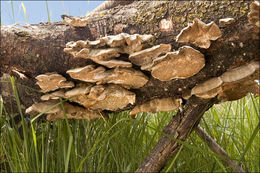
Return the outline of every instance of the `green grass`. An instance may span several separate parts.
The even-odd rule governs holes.
[[[174,112],[164,113],[159,113],[155,115],[144,113],[138,115],[136,120],[130,119],[128,112],[123,112],[119,114],[111,114],[108,120],[99,119],[90,121],[82,120],[59,120],[55,122],[44,122],[37,118],[32,121],[24,118],[21,110],[19,98],[15,86],[13,78],[11,78],[13,88],[20,113],[20,121],[14,120],[15,115],[8,115],[5,111],[2,100],[0,103],[0,121],[1,133],[0,138],[1,142],[0,147],[0,172],[99,172],[131,172],[136,170],[144,158],[155,144],[162,134],[162,130],[166,124],[170,121],[171,117]],[[250,95],[240,100],[216,105],[205,113],[200,124],[237,162],[241,161],[244,168],[254,172],[260,172],[259,163],[260,159],[259,150],[259,98],[255,99]],[[164,172],[230,172],[229,168],[221,162],[221,158],[212,153],[196,134],[194,131],[183,146],[180,152],[168,162]]]

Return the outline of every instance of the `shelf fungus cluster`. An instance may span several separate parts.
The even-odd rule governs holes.
[[[242,98],[251,92],[252,93],[256,96],[259,96],[259,88],[260,90],[258,83],[254,80],[259,80],[259,61],[253,61],[245,65],[232,69],[231,69],[224,73],[219,77],[215,77],[208,80],[194,87],[191,91],[191,95],[196,95],[197,97],[206,98],[204,99],[212,98],[217,96],[219,100],[223,102],[225,101],[229,101],[236,100]]]
[[[192,24],[189,25],[185,28],[179,33],[176,38],[176,42],[183,43],[191,43],[201,48],[205,48],[206,49],[210,47],[210,40],[215,40],[221,37],[222,35],[222,33],[218,26],[213,22],[206,24],[198,19],[196,18],[195,18]]]

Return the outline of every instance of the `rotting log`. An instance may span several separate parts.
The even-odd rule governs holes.
[[[23,110],[40,100],[40,96],[39,87],[35,85],[35,77],[46,72],[56,72],[72,80],[66,72],[67,71],[74,68],[95,64],[93,61],[79,58],[77,59],[63,51],[67,42],[81,40],[97,40],[100,36],[111,35],[115,35],[122,32],[132,34],[153,34],[154,38],[145,45],[146,48],[161,44],[170,44],[173,50],[177,50],[183,46],[191,46],[203,54],[205,58],[205,66],[195,75],[185,79],[174,79],[167,81],[161,81],[152,77],[150,72],[146,71],[141,71],[150,79],[143,87],[130,90],[136,94],[136,103],[115,111],[116,112],[132,109],[135,105],[140,105],[154,99],[166,98],[170,97],[179,99],[183,99],[198,84],[214,77],[218,77],[230,69],[239,67],[252,61],[258,61],[260,57],[259,46],[259,28],[250,23],[248,19],[251,1],[178,1],[135,1],[104,10],[90,15],[88,22],[85,27],[72,27],[66,23],[62,22],[33,24],[20,27],[14,26],[1,26],[0,74],[1,78],[0,89],[5,105],[6,110],[10,113],[18,112],[16,107],[14,95],[12,93],[8,77],[12,75],[16,76],[16,86],[18,90]],[[169,133],[181,140],[185,140],[187,136],[196,125],[202,115],[216,100],[215,99],[198,99],[193,96],[184,102],[184,110],[178,113],[166,128],[165,134]],[[187,43],[179,43],[175,41],[180,31],[195,19],[196,17],[205,23],[215,22],[220,28],[223,36],[212,42],[208,49],[200,48],[195,45]],[[172,150],[162,150],[163,153],[168,151],[171,153],[165,153],[167,157],[163,159],[155,170],[160,170],[169,156],[175,153],[178,149],[178,143],[172,143],[170,149]],[[234,18],[233,23],[229,24],[220,23],[219,20],[227,17]],[[163,146],[170,141],[165,136],[157,143]],[[176,134],[176,127],[183,129]],[[133,66],[135,69],[140,70],[140,66]],[[119,57],[119,59],[125,60],[125,57]]]
[[[39,88],[35,85],[35,81],[34,77],[43,73],[56,71],[60,74],[67,76],[65,72],[70,69],[76,67],[80,67],[94,63],[89,60],[75,59],[70,55],[63,52],[66,43],[75,40],[94,40],[100,36],[111,35],[122,32],[133,34],[133,33],[148,34],[152,33],[155,37],[147,46],[156,45],[162,43],[168,43],[172,45],[172,49],[176,50],[183,45],[187,44],[175,42],[176,37],[187,24],[192,22],[194,18],[198,18],[202,21],[206,23],[213,21],[218,25],[218,20],[222,18],[231,17],[235,19],[234,23],[220,28],[223,34],[220,39],[213,41],[209,49],[195,48],[205,55],[206,65],[200,72],[193,76],[186,79],[175,79],[165,82],[152,78],[149,72],[144,72],[149,78],[148,83],[143,87],[139,89],[133,90],[136,95],[136,106],[156,98],[173,97],[180,97],[190,90],[197,84],[210,78],[220,75],[231,68],[239,66],[253,60],[259,59],[259,40],[256,34],[252,33],[253,26],[249,24],[247,16],[249,12],[250,1],[240,1],[236,2],[228,1],[217,1],[213,2],[205,1],[178,1],[174,2],[168,1],[153,1],[149,2],[145,1],[135,1],[132,3],[103,11],[92,16],[91,20],[86,27],[71,27],[67,24],[61,22],[53,23],[44,23],[28,25],[22,27],[6,26],[1,26],[1,51],[0,57],[1,65],[0,72],[2,76],[4,72],[11,75],[17,75],[14,70],[22,73],[27,76],[27,80],[18,77],[16,81],[22,105],[26,108],[39,99]],[[6,106],[14,103],[14,97],[10,97],[7,86],[1,83],[1,93],[5,102],[10,102]],[[166,19],[170,20],[173,26],[171,30],[167,31],[163,28],[160,28],[160,22]],[[129,106],[122,110],[134,108]],[[5,79],[1,77],[1,82]]]

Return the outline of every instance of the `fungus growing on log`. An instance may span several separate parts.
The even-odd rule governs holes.
[[[59,101],[53,100],[50,101],[38,103],[34,103],[30,108],[26,109],[26,113],[29,114],[33,115],[44,112],[45,111],[48,109],[50,109],[49,111],[46,112],[48,121],[55,121],[58,119],[65,119],[64,110],[65,112],[68,119],[87,119],[88,121],[92,119],[100,118],[104,117],[103,116],[102,112],[86,109],[78,106],[74,106],[68,103],[67,102],[63,103],[64,111],[62,108],[62,106],[57,104],[59,104]],[[50,108],[52,107],[55,107],[51,109]]]
[[[149,64],[160,55],[164,54],[170,51],[171,49],[171,45],[169,44],[161,44],[159,45],[153,46],[153,47],[136,52],[132,54],[130,54],[129,58],[132,63],[139,66],[144,66]]]
[[[60,98],[64,98],[65,96],[65,95],[64,91],[60,90],[47,94],[41,96],[41,100],[47,101],[48,100],[56,100]]]
[[[134,104],[135,102],[135,94],[117,85],[116,85],[111,84],[106,86],[102,85],[97,85],[92,87],[90,86],[81,86],[77,88],[75,88],[65,93],[65,97],[69,99],[71,101],[76,102],[82,105],[87,108],[89,108],[95,110],[97,109],[102,110],[109,110],[114,111],[118,109],[121,109],[125,107],[129,104]]]
[[[226,101],[230,101],[239,99],[245,96],[250,92],[257,96],[258,94],[259,96],[259,86],[255,81],[257,78],[259,81],[259,61],[253,61],[249,63],[239,67],[229,70],[221,75],[220,77],[216,77],[208,80],[194,87],[191,92],[191,95],[195,94],[198,98],[199,97],[207,99],[208,98],[212,98],[218,95],[218,99],[223,102]]]
[[[182,46],[178,51],[174,52],[169,52],[165,55],[157,58],[149,65],[145,67],[142,68],[145,70],[150,70],[153,77],[158,79],[162,81],[168,81],[174,79],[174,78],[179,79],[187,78],[192,76],[199,72],[203,67],[204,67],[205,63],[204,55],[199,52],[191,47],[187,46]]]
[[[178,98],[179,99],[173,98],[164,98],[160,99],[155,99],[141,105],[136,106],[130,113],[130,115],[133,119],[135,117],[133,116],[141,112],[147,112],[154,113],[162,111],[165,112],[175,110],[180,107],[181,107],[182,101],[182,100]]]
[[[229,70],[221,75],[220,77],[222,80],[222,81],[226,83],[233,82],[243,79],[248,77],[254,73],[258,70],[259,70],[259,62],[255,61],[253,61],[245,65],[232,69]]]
[[[193,22],[194,23],[190,25],[190,24],[186,27],[178,34],[176,38],[176,42],[183,43],[192,43],[201,48],[206,48],[206,49],[210,47],[210,40],[215,40],[222,36],[222,32],[214,22],[209,22],[211,23],[206,24],[198,19],[196,17]]]
[[[220,77],[214,77],[194,87],[191,92],[191,95],[196,95],[198,97],[207,99],[208,98],[212,98],[216,96],[219,92],[221,90],[221,86],[223,83],[223,82]]]
[[[36,79],[37,79],[37,83],[41,89],[42,92],[46,92],[53,91],[60,88],[69,88],[74,87],[74,83],[72,82],[67,82],[65,78],[63,76],[56,73],[45,73],[47,74],[42,74],[37,76]]]
[[[72,55],[76,58],[81,58],[90,59],[95,62],[99,64],[103,65],[109,68],[122,67],[130,67],[133,65],[129,62],[127,62],[120,60],[115,60],[114,58],[121,56],[119,55],[125,53],[130,54],[137,51],[139,51],[143,48],[142,42],[147,41],[153,37],[152,35],[141,35],[137,34],[131,35],[124,33],[122,33],[114,36],[108,36],[97,39],[99,40],[93,41],[84,41],[80,40],[76,42],[70,42],[66,44],[66,48],[64,48],[64,52],[70,53]],[[102,46],[109,46],[109,48],[105,47]]]
[[[139,88],[145,85],[148,81],[148,77],[147,77],[140,71],[138,71],[132,68],[117,68],[110,70],[106,71],[104,67],[97,67],[96,69],[94,65],[90,65],[83,67],[70,70],[66,71],[72,78],[83,81],[88,82],[93,82],[99,84],[112,83],[121,85],[126,88]]]
[[[250,23],[254,24],[255,26],[260,27],[259,10],[260,12],[260,3],[257,1],[255,1],[251,3],[250,6],[250,11],[248,15],[248,19]]]
[[[222,18],[224,19],[219,19],[219,25],[223,27],[224,26],[229,25],[235,22],[235,19],[233,18]]]

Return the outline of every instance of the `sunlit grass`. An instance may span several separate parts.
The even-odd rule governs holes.
[[[2,100],[0,106],[1,143],[0,148],[0,168],[1,172],[24,172],[28,171],[37,172],[123,172],[131,172],[136,170],[145,157],[161,136],[163,128],[170,120],[174,112],[164,113],[159,113],[155,115],[144,113],[138,115],[136,120],[130,119],[128,112],[123,112],[119,114],[111,114],[108,120],[99,119],[90,121],[82,120],[59,120],[55,122],[43,122],[36,118],[31,121],[20,116],[20,122],[14,121],[14,115],[7,115],[4,109]],[[255,99],[250,95],[240,100],[216,105],[205,113],[200,124],[228,153],[231,157],[237,161],[241,161],[244,168],[252,172],[259,172],[259,112],[258,108],[259,102],[259,98]],[[170,159],[164,170],[166,172],[227,172],[231,171],[221,160],[221,158],[211,151],[209,149],[194,132],[193,132],[186,142],[182,142],[183,146],[181,151],[174,157]],[[12,79],[12,84],[16,99],[19,109],[19,98],[15,86],[14,80]]]
[[[21,2],[21,5],[23,9],[25,17],[26,24],[28,24],[28,20],[27,15],[26,8],[23,2]]]

